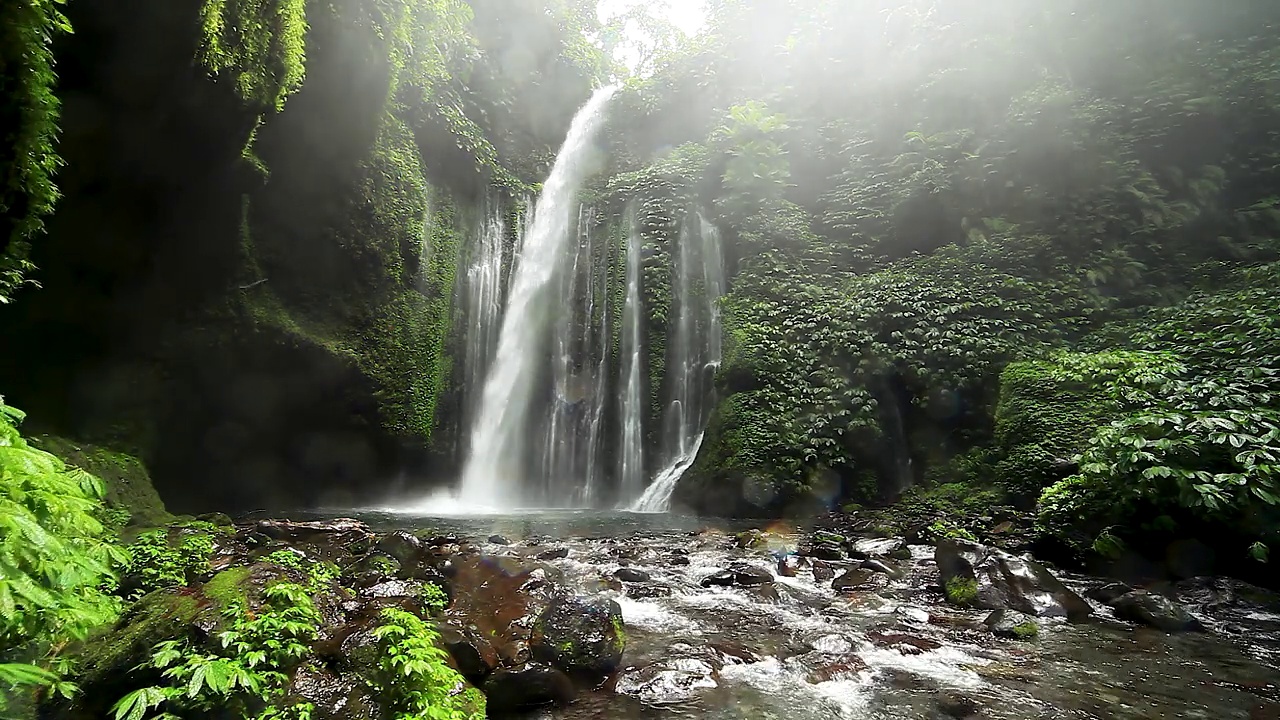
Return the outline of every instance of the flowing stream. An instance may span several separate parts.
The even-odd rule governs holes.
[[[461,480],[460,501],[467,506],[508,508],[547,501],[524,482],[531,464],[528,452],[529,419],[551,326],[567,300],[555,293],[557,283],[577,256],[568,254],[577,206],[577,193],[589,169],[594,139],[603,123],[604,111],[616,88],[610,86],[596,91],[574,120],[534,208],[532,220],[522,242],[512,277],[495,356],[485,381],[479,411],[471,431],[469,450]]]
[[[533,712],[527,717],[548,720],[1055,720],[1189,718],[1203,720],[1280,718],[1280,597],[1220,579],[1179,584],[1178,595],[1205,625],[1205,632],[1169,633],[1118,621],[1107,607],[1094,603],[1094,619],[1078,624],[1042,617],[1038,637],[1029,641],[994,637],[981,623],[988,611],[959,608],[942,601],[933,547],[884,538],[858,540],[859,550],[897,570],[896,577],[871,572],[865,589],[837,592],[809,566],[792,564],[802,530],[776,523],[758,547],[741,548],[733,533],[744,525],[676,516],[599,511],[557,511],[483,517],[429,518],[366,512],[360,516],[376,528],[414,528],[469,539],[487,557],[521,559],[575,594],[602,593],[620,603],[628,640],[618,677],[599,691],[582,693],[570,706]],[[757,586],[709,587],[702,581],[726,568],[748,568],[769,581]],[[1065,583],[1081,594],[1104,580],[1059,572]],[[624,582],[617,577],[622,568],[638,575]],[[837,573],[850,563],[830,562]]]
[[[644,469],[642,420],[644,404],[641,376],[641,339],[640,326],[643,313],[640,289],[642,240],[633,209],[628,209],[628,218],[626,299],[623,315],[621,350],[624,370],[621,400],[621,447],[619,471],[619,483],[623,497],[634,497],[640,493],[644,484]]]

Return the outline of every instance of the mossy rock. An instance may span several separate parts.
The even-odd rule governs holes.
[[[164,589],[146,595],[129,608],[114,625],[92,635],[73,655],[78,662],[75,680],[81,689],[73,704],[51,701],[48,716],[76,720],[87,720],[108,717],[109,708],[128,691],[159,682],[159,671],[138,667],[150,658],[154,646],[162,641],[193,636],[195,620],[207,604],[199,593],[186,589]]]
[[[46,436],[37,439],[38,446],[63,460],[67,464],[77,467],[101,479],[106,489],[105,499],[108,507],[129,513],[128,525],[135,527],[158,527],[174,520],[153,485],[147,468],[139,458],[100,446],[80,443],[62,437]]]
[[[592,683],[602,680],[618,668],[627,640],[620,606],[614,601],[604,597],[584,598],[561,597],[555,600],[541,613],[534,624],[530,640],[530,649],[535,660],[550,663],[571,676]]]

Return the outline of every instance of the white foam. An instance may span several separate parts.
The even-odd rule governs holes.
[[[699,626],[696,622],[656,602],[639,600],[623,597],[615,598],[622,611],[624,623],[628,626],[632,626],[649,631],[675,633],[700,633]]]

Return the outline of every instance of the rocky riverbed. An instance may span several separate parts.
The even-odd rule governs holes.
[[[378,718],[377,703],[353,678],[376,611],[392,605],[421,613],[425,584],[444,589],[449,606],[434,619],[458,670],[488,696],[490,715],[575,720],[633,718],[797,719],[862,718],[1280,718],[1280,602],[1274,594],[1225,578],[1199,578],[1145,590],[1055,571],[1020,556],[958,540],[930,547],[901,540],[781,527],[707,526],[689,519],[610,513],[567,513],[462,519],[416,518],[365,512],[358,520],[250,521],[218,540],[213,570],[245,566],[264,578],[280,571],[254,560],[283,548],[342,567],[341,589],[321,609],[325,618],[314,660],[297,673],[289,692],[316,704],[316,718]],[[84,681],[87,697],[112,697],[113,672],[126,672],[147,644],[140,630],[147,613],[124,617],[115,635],[132,638],[111,667],[91,667]]]

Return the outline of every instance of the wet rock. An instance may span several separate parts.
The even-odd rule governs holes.
[[[823,582],[833,580],[836,575],[836,571],[834,567],[820,560],[811,561],[811,569],[816,582]]]
[[[546,550],[538,553],[536,557],[540,560],[546,561],[567,558],[569,554],[569,549],[566,547],[559,547]]]
[[[687,566],[691,564],[691,562],[687,556],[683,555],[673,555],[665,559],[665,563],[669,566]]]
[[[802,556],[814,558],[819,560],[834,561],[843,561],[847,559],[844,549],[838,544],[814,540],[808,544],[801,547],[798,552]]]
[[[423,544],[417,537],[403,530],[399,530],[388,534],[377,541],[373,549],[383,554],[394,559],[402,566],[414,565],[418,562],[423,550]]]
[[[947,692],[937,699],[937,709],[943,718],[958,720],[980,717],[982,707],[975,699],[953,692]]]
[[[870,570],[874,572],[882,573],[892,578],[897,579],[903,577],[905,573],[897,568],[875,559],[869,559],[861,562],[860,567],[863,569]]]
[[[557,597],[538,617],[533,627],[530,639],[530,649],[535,660],[549,663],[573,676],[592,682],[602,681],[619,667],[626,641],[621,609],[617,602],[600,596],[590,598],[582,597]]]
[[[1093,611],[1088,604],[1038,563],[1011,555],[1003,551],[963,540],[945,539],[937,545],[935,557],[947,599],[954,604],[990,609],[1013,609],[1030,615],[1066,617],[1076,621],[1086,617]]]
[[[378,646],[378,641],[370,628],[356,630],[349,634],[341,641],[337,655],[341,666],[345,669],[366,673],[371,673],[378,667],[381,656]]]
[[[626,583],[635,583],[648,582],[651,578],[649,573],[631,568],[620,568],[614,573],[614,577]]]
[[[731,641],[720,641],[709,644],[709,648],[715,652],[721,666],[728,665],[748,664],[762,661],[764,658],[759,653],[744,645]]]
[[[782,601],[782,596],[775,582],[769,582],[758,586],[753,589],[751,594],[760,600],[772,604],[780,604]]]
[[[625,587],[625,593],[627,597],[638,599],[650,599],[662,597],[668,597],[672,595],[673,590],[670,586],[658,584],[630,584]]]
[[[767,543],[764,533],[757,529],[750,529],[737,534],[735,537],[735,546],[740,549],[757,549],[765,547]]]
[[[421,538],[425,546],[429,547],[438,548],[448,546],[459,546],[465,544],[468,540],[452,533],[442,535],[426,534]]]
[[[928,623],[931,618],[930,613],[926,610],[922,608],[909,606],[901,606],[894,610],[895,615],[906,621],[918,623]]]
[[[873,571],[858,568],[846,571],[832,581],[832,588],[837,592],[848,592],[860,590],[872,589],[877,586],[876,575]]]
[[[861,553],[868,557],[887,557],[900,550],[905,548],[906,544],[902,538],[865,538],[853,541],[853,548],[856,552]]]
[[[811,538],[811,542],[829,544],[839,546],[843,545],[849,540],[843,535],[835,532],[819,530],[813,533]]]
[[[1167,632],[1176,632],[1202,629],[1201,623],[1184,608],[1165,596],[1140,590],[1136,590],[1116,598],[1109,604],[1113,609],[1117,617],[1158,628]]]
[[[1015,610],[1002,609],[993,611],[984,619],[984,624],[995,636],[1014,639],[1027,640],[1035,638],[1039,632],[1039,626],[1035,619],[1030,616]]]
[[[340,518],[329,520],[310,522],[296,522],[284,520],[263,520],[258,522],[250,532],[256,532],[276,540],[292,543],[311,542],[320,544],[345,546],[359,539],[369,537],[371,533],[367,525],[359,520]]]
[[[883,631],[872,631],[866,634],[868,639],[874,646],[895,650],[904,655],[918,655],[929,651],[936,650],[942,647],[941,643],[931,639],[909,634]]]
[[[359,591],[360,597],[371,598],[417,597],[421,594],[423,585],[421,582],[409,580],[391,579],[370,586]]]
[[[752,587],[761,585],[773,581],[773,575],[768,571],[754,566],[740,565],[729,569],[719,571],[705,578],[701,582],[702,587],[718,586],[723,587],[735,586]]]
[[[496,535],[492,535],[488,538],[488,542],[492,544],[505,546],[511,544],[509,540],[501,535],[494,534]]]
[[[670,658],[639,668],[629,668],[619,675],[614,690],[617,694],[634,697],[645,703],[657,704],[687,701],[697,690],[717,687],[714,667],[704,660],[693,658]]]
[[[1133,588],[1121,582],[1110,582],[1091,589],[1086,593],[1089,598],[1096,600],[1105,604],[1109,604],[1118,598],[1128,593],[1133,591]]]
[[[381,709],[364,684],[353,677],[338,675],[316,663],[307,663],[298,669],[290,683],[282,706],[307,703],[313,706],[310,716],[313,720],[375,720],[383,717]]]
[[[548,705],[565,705],[572,701],[576,694],[573,683],[567,675],[560,670],[545,664],[529,664],[522,667],[499,669],[490,676],[483,686],[489,713],[498,715],[511,714]]]
[[[837,657],[821,655],[813,659],[806,659],[805,665],[812,667],[806,678],[809,683],[813,684],[853,678],[863,671],[868,669],[867,661],[855,654],[849,654]]]
[[[852,653],[854,649],[854,642],[846,636],[839,634],[825,634],[808,640],[808,645],[812,651],[828,655],[842,655]]]
[[[469,681],[477,685],[481,684],[485,678],[499,666],[500,659],[492,644],[477,632],[470,628],[463,628],[451,623],[445,623],[438,626],[442,642],[453,658],[459,672]]]
[[[1176,597],[1183,604],[1196,608],[1199,612],[1210,614],[1223,611],[1236,610],[1280,614],[1280,594],[1233,578],[1204,576],[1179,581],[1172,587]]]

